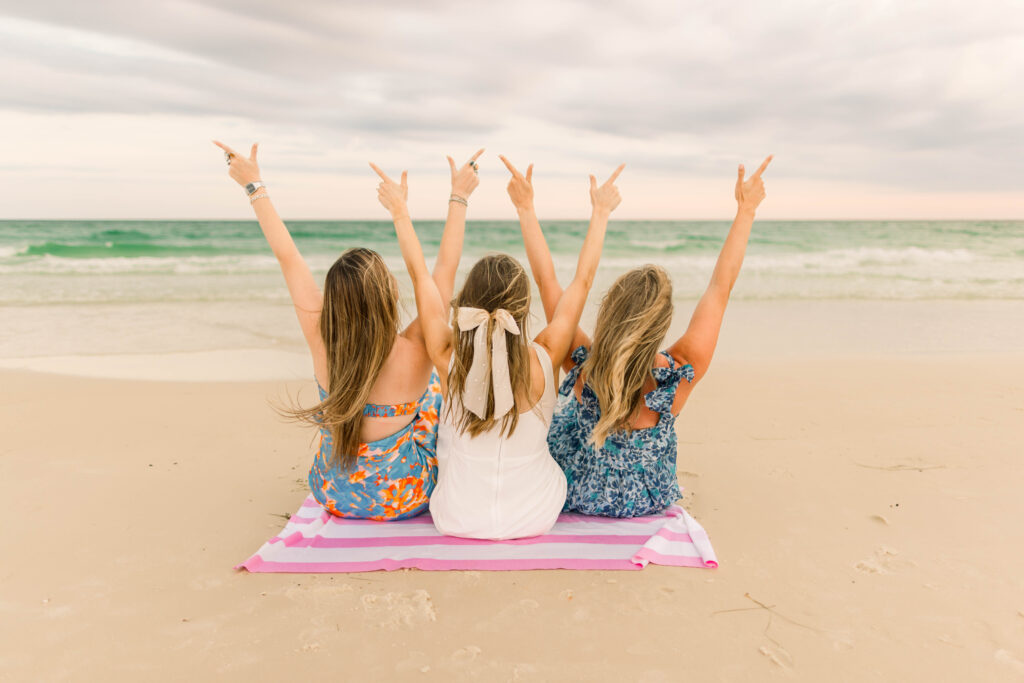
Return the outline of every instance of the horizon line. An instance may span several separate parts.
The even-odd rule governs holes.
[[[883,218],[848,218],[824,217],[802,218],[754,218],[757,222],[881,222],[885,221],[916,222],[967,221],[1016,222],[1024,221],[1024,216],[1014,218],[1008,217],[995,218],[958,216],[938,218],[901,218],[897,217]],[[0,218],[0,222],[31,221],[162,221],[246,222],[258,221],[255,216],[249,218],[232,218],[186,217],[170,218],[150,217],[146,218],[134,217],[120,218],[100,217],[57,218],[47,217],[34,217]],[[732,218],[710,217],[676,218],[613,218],[608,221],[657,222],[707,222],[711,221],[730,222]],[[358,217],[350,218],[301,217],[297,218],[282,219],[286,224],[290,221],[346,222],[369,222],[392,223],[391,219]],[[480,217],[466,219],[467,223],[474,221],[495,221],[518,222],[517,218]],[[412,221],[446,222],[446,217],[428,218],[420,216],[411,218]],[[588,218],[553,218],[540,220],[563,222],[567,221],[588,222]]]

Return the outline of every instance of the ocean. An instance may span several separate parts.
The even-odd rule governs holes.
[[[255,221],[0,221],[0,305],[217,301],[288,301],[275,261]],[[734,298],[739,299],[1024,299],[1024,221],[862,222],[756,222]],[[728,222],[655,222],[611,221],[596,288],[599,293],[618,273],[646,261],[664,266],[672,276],[677,298],[695,298],[704,289],[729,226]],[[294,221],[288,227],[318,279],[343,249],[363,245],[381,252],[397,273],[404,269],[390,223],[370,221]],[[508,221],[470,221],[466,231],[463,270],[484,253],[503,250],[526,261],[517,223]],[[571,278],[586,222],[552,222],[543,225],[563,285]],[[444,223],[424,220],[416,226],[429,261],[436,253]]]
[[[121,353],[216,348],[301,347],[281,275],[256,221],[0,221],[0,357],[78,353]],[[750,302],[982,300],[1024,300],[1024,221],[757,221],[733,299]],[[591,303],[592,310],[613,278],[628,268],[647,262],[663,265],[673,278],[675,300],[688,310],[705,287],[730,224],[726,221],[611,221]],[[383,221],[292,221],[288,226],[318,280],[342,250],[361,245],[381,252],[402,283],[406,310],[415,309],[391,223]],[[482,254],[503,250],[526,261],[516,221],[471,221],[467,224],[462,273]],[[543,222],[561,283],[570,281],[587,224],[580,221]],[[430,263],[439,245],[443,221],[418,221],[416,226]]]

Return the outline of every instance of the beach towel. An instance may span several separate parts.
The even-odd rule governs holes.
[[[706,531],[682,507],[674,506],[658,515],[627,519],[608,518],[562,513],[552,530],[543,536],[504,541],[465,539],[438,534],[428,513],[407,520],[382,522],[341,518],[328,513],[310,495],[280,533],[266,542],[253,556],[235,568],[256,572],[295,572],[299,573],[356,572],[410,568],[425,570],[516,570],[553,569],[638,570],[650,563],[669,566],[715,568],[718,563]]]

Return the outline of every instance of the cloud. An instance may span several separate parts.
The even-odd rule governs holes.
[[[0,108],[10,111],[182,116],[211,120],[228,117],[301,132],[330,145],[402,146],[424,152],[440,141],[498,139],[532,147],[563,169],[626,158],[632,171],[690,176],[720,171],[738,160],[774,151],[780,172],[791,177],[892,185],[914,191],[1016,190],[1015,164],[1024,151],[1024,93],[1017,82],[1024,71],[1024,6],[1013,0],[881,2],[741,1],[725,4],[669,1],[472,3],[460,0],[374,3],[307,1],[81,2],[3,3],[0,12]],[[293,164],[308,158],[297,148]]]

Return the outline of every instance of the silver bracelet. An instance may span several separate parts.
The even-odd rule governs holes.
[[[456,202],[468,207],[468,201],[464,198],[460,196],[452,193],[449,199],[449,202]]]
[[[256,200],[264,198],[269,198],[269,193],[263,192],[258,194],[254,195],[249,198],[251,206]]]

